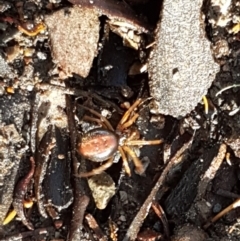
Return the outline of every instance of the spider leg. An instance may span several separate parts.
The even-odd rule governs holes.
[[[122,147],[119,146],[118,149],[121,155],[123,163],[124,168],[126,172],[129,176],[131,176],[131,172],[129,167],[126,155]]]
[[[164,141],[162,140],[126,140],[124,144],[130,146],[135,146],[150,145],[157,145],[162,143]]]
[[[128,141],[133,140],[140,140],[140,132],[136,129],[134,129],[136,130],[132,129],[126,140]]]
[[[36,90],[42,90],[57,91],[61,93],[63,93],[67,95],[79,96],[88,98],[90,97],[95,99],[100,103],[107,105],[108,107],[112,107],[117,110],[120,114],[122,114],[122,110],[114,103],[105,99],[101,98],[99,95],[92,93],[91,93],[88,91],[86,91],[74,88],[69,88],[61,86],[50,84],[42,83],[40,84],[36,84],[35,86]]]
[[[75,176],[82,178],[90,177],[91,176],[100,174],[111,166],[113,162],[114,157],[112,157],[108,160],[102,165],[96,168],[89,172],[83,173],[81,173]]]
[[[107,125],[106,125],[104,121],[103,123],[100,119],[92,117],[85,115],[83,118],[84,121],[96,122],[98,124],[102,126],[107,129],[108,129]]]
[[[126,122],[122,124],[118,125],[117,130],[120,130],[121,131],[127,128],[133,124],[139,116],[139,114],[135,113],[134,114],[127,122]]]
[[[108,128],[109,130],[114,131],[114,130],[112,126],[108,120],[103,116],[96,111],[83,105],[79,104],[77,105],[86,110],[87,110],[94,115],[98,117],[101,121],[105,123],[105,124]]]
[[[122,146],[123,150],[131,157],[136,168],[137,173],[141,175],[144,172],[144,168],[142,163],[139,158],[138,158],[136,154],[132,149],[127,146]]]
[[[120,126],[124,124],[127,120],[134,109],[141,103],[142,99],[140,98],[138,99],[134,102],[132,106],[130,106],[130,107],[125,113],[121,119],[119,123]]]

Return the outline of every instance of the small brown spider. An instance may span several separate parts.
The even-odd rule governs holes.
[[[100,119],[92,117],[85,117],[85,119],[96,122],[101,124],[103,128],[97,128],[89,131],[83,135],[81,141],[78,145],[78,153],[89,160],[96,162],[101,162],[106,161],[103,165],[89,172],[85,173],[80,173],[80,177],[87,177],[99,174],[111,166],[113,162],[114,158],[114,153],[118,150],[121,155],[126,173],[130,176],[131,174],[127,159],[127,155],[130,156],[134,163],[136,170],[140,174],[144,172],[143,166],[136,154],[130,146],[154,145],[161,144],[163,140],[140,140],[140,136],[138,131],[131,131],[129,127],[134,123],[139,116],[139,114],[135,112],[135,108],[136,108],[142,103],[142,99],[135,100],[135,102],[125,113],[118,124],[115,131],[112,126],[107,119],[97,112],[96,111],[82,105],[79,105]]]

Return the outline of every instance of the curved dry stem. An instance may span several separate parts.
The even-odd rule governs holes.
[[[207,115],[209,111],[209,107],[208,100],[206,96],[204,96],[202,97],[204,105],[205,113]]]
[[[217,96],[221,94],[225,91],[233,88],[240,87],[240,84],[235,84],[228,86],[224,88],[217,92],[215,96],[217,97]]]

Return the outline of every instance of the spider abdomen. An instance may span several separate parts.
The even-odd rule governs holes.
[[[117,151],[119,143],[119,139],[117,135],[113,132],[112,131],[100,128],[98,128],[89,131],[82,136],[82,140],[81,141],[78,145],[78,150],[79,154],[88,159],[95,162],[100,162],[104,161],[108,159]]]

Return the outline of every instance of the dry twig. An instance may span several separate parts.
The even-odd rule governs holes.
[[[157,193],[158,193],[158,197],[161,198],[168,188],[164,185],[165,180],[168,174],[171,170],[173,168],[181,162],[183,153],[188,149],[192,142],[193,136],[188,142],[183,145],[169,161],[166,166],[156,183],[151,192],[143,204],[135,217],[132,222],[125,236],[123,241],[132,241],[136,240],[137,236],[137,235],[144,220],[148,214],[150,208],[155,198]]]

